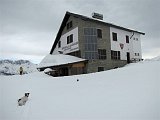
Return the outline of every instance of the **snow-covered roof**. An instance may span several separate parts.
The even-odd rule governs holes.
[[[84,59],[73,56],[61,54],[54,55],[48,54],[50,55],[45,56],[43,60],[42,60],[38,66],[38,68],[48,67],[52,66],[56,66],[68,64],[73,63],[79,62],[86,61],[86,59]]]

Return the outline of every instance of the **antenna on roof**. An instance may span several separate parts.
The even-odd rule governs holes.
[[[94,18],[98,19],[103,20],[103,14],[101,14],[93,12],[92,14],[92,18]]]

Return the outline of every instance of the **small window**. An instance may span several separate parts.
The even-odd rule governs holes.
[[[97,36],[98,38],[102,38],[102,30],[101,29],[97,29]]]
[[[73,34],[71,34],[70,37],[70,43],[74,42],[73,41]]]
[[[98,72],[103,71],[104,71],[104,67],[98,67]]]
[[[99,59],[103,59],[102,60],[106,59],[106,50],[104,49],[98,49],[98,53]]]
[[[73,34],[69,35],[71,36],[67,36],[67,44],[74,42],[73,41]]]
[[[68,24],[67,22],[67,29],[73,28],[72,27],[73,25],[71,20]]]
[[[135,53],[135,56],[140,56],[140,54],[139,53]]]
[[[138,41],[138,38],[136,38],[136,41]]]
[[[58,48],[62,47],[61,46],[61,41],[59,41],[58,44]]]
[[[70,36],[67,36],[67,44],[71,43],[70,42]]]
[[[126,43],[129,43],[129,36],[126,35]]]
[[[117,33],[112,32],[113,41],[117,41]]]
[[[115,51],[111,50],[111,59],[118,60],[120,60],[120,51]]]

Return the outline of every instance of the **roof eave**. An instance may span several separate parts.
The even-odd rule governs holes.
[[[45,66],[41,67],[37,67],[37,69],[40,69],[53,67],[58,67],[72,64],[81,63],[82,62],[87,63],[89,61],[85,59],[83,60],[74,62],[62,64],[57,65]]]

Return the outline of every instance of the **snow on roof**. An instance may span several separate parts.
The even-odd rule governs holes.
[[[54,55],[48,54],[50,55],[45,56],[43,60],[42,60],[38,66],[38,68],[46,67],[53,66],[63,65],[71,63],[79,62],[86,61],[86,59],[84,59],[73,56],[61,54]]]

